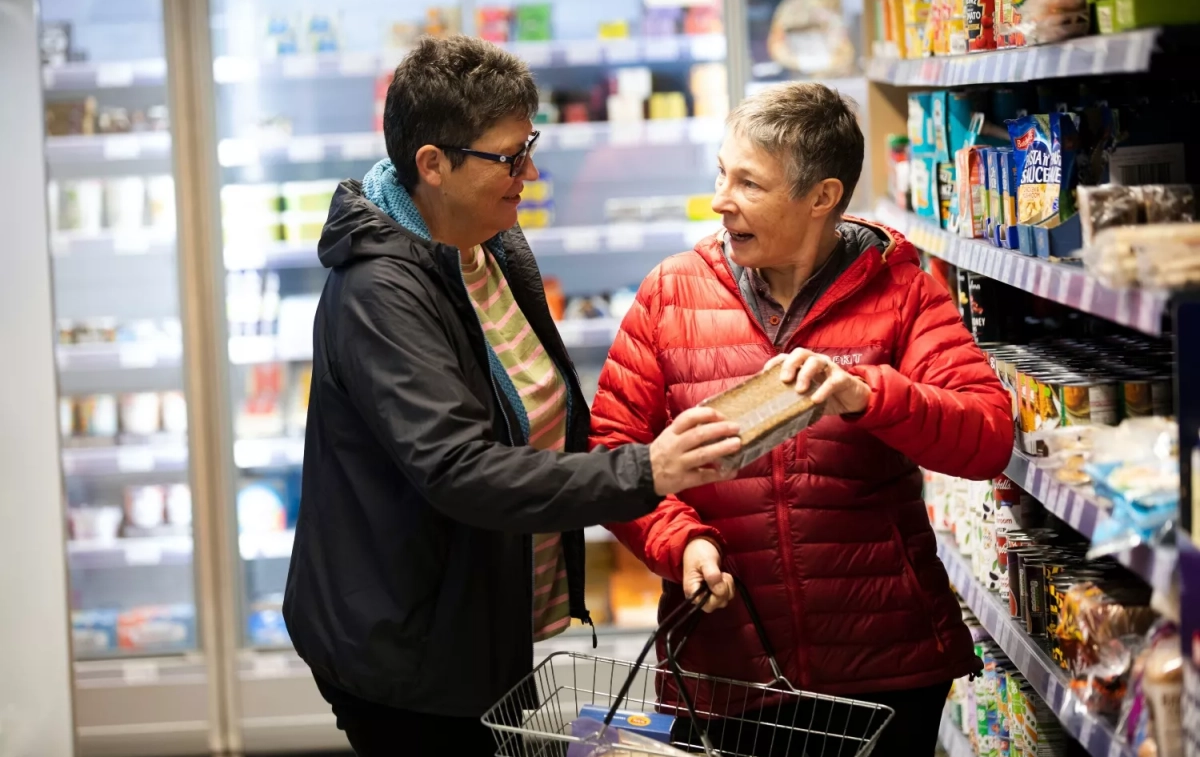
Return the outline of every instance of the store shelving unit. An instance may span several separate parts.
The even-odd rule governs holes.
[[[134,537],[111,540],[73,540],[68,542],[67,551],[72,567],[76,569],[93,569],[119,567],[176,565],[189,565],[193,558],[193,546],[191,536],[171,536],[167,537]]]
[[[1162,335],[1163,318],[1169,311],[1170,293],[1144,289],[1115,289],[1105,286],[1079,266],[1057,263],[992,246],[981,240],[965,238],[941,229],[938,225],[882,200],[876,207],[874,216],[904,234],[921,249],[956,266],[991,278],[1035,295],[1155,336]]]
[[[167,70],[166,60],[162,58],[150,58],[141,60],[94,62],[90,61],[73,62],[43,66],[43,86],[46,91],[86,91],[138,87],[161,87],[165,82]]]
[[[48,137],[46,143],[46,159],[49,164],[63,166],[84,163],[96,163],[146,161],[167,161],[171,154],[171,135],[167,132],[134,132],[128,133]]]
[[[1064,671],[1050,657],[1038,641],[1032,638],[1010,617],[1007,605],[972,577],[970,565],[959,552],[948,535],[938,533],[938,555],[946,567],[951,582],[990,635],[1062,721],[1064,729],[1082,745],[1092,757],[1133,757],[1131,750],[1121,742],[1108,722],[1088,712],[1071,690]]]
[[[99,232],[55,232],[50,239],[51,252],[57,258],[91,255],[173,255],[175,251],[175,234],[174,229],[143,228],[130,230],[107,230]]]
[[[60,345],[55,352],[59,370],[63,372],[70,371],[125,370],[160,367],[178,368],[182,359],[182,345],[177,342],[137,342]]]
[[[178,473],[186,471],[188,459],[187,446],[180,441],[174,443],[158,444],[135,444],[94,447],[68,447],[63,450],[63,473],[68,476],[101,476],[132,475],[155,472],[160,473]]]

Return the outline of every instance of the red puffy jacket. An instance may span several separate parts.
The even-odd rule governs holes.
[[[747,585],[787,678],[798,688],[828,694],[850,694],[923,687],[981,669],[937,550],[922,498],[921,466],[960,477],[984,479],[1000,474],[1011,454],[1013,438],[1009,398],[968,333],[948,292],[920,269],[916,249],[895,230],[850,218],[842,237],[861,254],[812,307],[787,348],[802,346],[830,356],[872,388],[866,412],[854,418],[828,417],[744,468],[735,480],[692,489],[666,498],[654,512],[634,522],[609,526],[622,543],[665,580],[659,618],[682,601],[681,564],[685,547],[692,538],[708,536],[721,546],[724,564]],[[758,372],[776,350],[740,294],[719,237],[708,237],[691,251],[666,259],[644,281],[608,356],[592,411],[592,444],[611,447],[631,442],[650,443],[678,413]],[[738,601],[702,619],[679,659],[684,670],[743,681],[766,682],[773,678],[743,604]],[[664,704],[676,701],[672,680],[661,694]]]

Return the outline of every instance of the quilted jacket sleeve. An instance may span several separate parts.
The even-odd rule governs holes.
[[[889,365],[858,366],[850,370],[873,389],[866,411],[853,422],[923,467],[954,476],[981,480],[1001,474],[1011,456],[1013,441],[1010,398],[962,322],[959,313],[948,293],[926,274],[919,273],[901,310],[895,368]]]
[[[650,444],[669,424],[665,380],[658,361],[655,325],[660,315],[661,272],[656,268],[641,285],[634,304],[624,319],[601,374],[591,417],[591,445],[613,448],[630,443]],[[723,543],[716,528],[702,524],[696,511],[675,495],[667,495],[653,512],[628,523],[613,523],[605,525],[633,554],[659,576],[675,582],[681,582],[683,552],[690,540],[701,537],[708,538],[723,549]]]

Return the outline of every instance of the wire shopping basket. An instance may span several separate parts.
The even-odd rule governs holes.
[[[634,663],[575,653],[553,653],[483,716],[483,723],[493,730],[498,746],[497,757],[570,757],[591,752],[586,745],[603,743],[575,735],[571,726],[585,706],[606,710],[601,738],[621,708],[673,716],[669,741],[674,748],[719,757],[868,757],[894,712],[883,705],[799,691],[784,676],[757,612],[742,583],[734,580],[759,637],[775,679],[766,684],[750,683],[683,672],[676,658],[700,618],[709,590],[705,585],[693,600],[677,607],[658,626]],[[667,660],[652,668],[642,668],[648,654],[659,637],[664,637]],[[664,752],[623,743],[608,755],[656,755]],[[658,693],[673,687],[683,706],[658,703]]]

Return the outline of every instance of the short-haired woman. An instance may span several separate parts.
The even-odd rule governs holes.
[[[652,514],[611,530],[665,581],[660,613],[669,612],[706,581],[715,593],[708,610],[730,602],[730,571],[740,576],[759,610],[788,680],[804,690],[870,700],[897,710],[874,754],[921,757],[934,754],[940,713],[952,680],[981,668],[937,550],[922,498],[922,467],[980,480],[1001,473],[1012,451],[1009,399],[963,325],[949,294],[920,269],[916,250],[900,234],[877,224],[842,216],[860,175],[865,144],[852,106],[821,84],[797,83],[770,89],[745,101],[730,115],[712,208],[723,216],[724,230],[664,262],[646,278],[612,348],[593,407],[593,441],[610,448],[647,441],[702,400],[782,360],[782,378],[803,392],[822,381],[813,398],[825,402],[824,419],[742,470],[736,480],[699,486],[666,498]],[[736,602],[700,622],[680,658],[686,670],[738,680],[767,681],[773,677],[743,604]],[[758,715],[806,729],[843,731],[846,723],[794,709]],[[747,753],[753,729],[734,730],[718,746],[728,753]],[[822,754],[820,738],[796,731],[790,754]],[[857,744],[825,744],[825,754],[855,754]],[[785,754],[790,741],[781,733],[771,754]],[[659,695],[670,705],[677,697],[669,680]],[[769,702],[737,702],[752,709]]]
[[[587,453],[588,408],[545,301],[538,268],[515,220],[523,184],[539,177],[532,158],[538,135],[531,125],[539,101],[531,73],[517,58],[486,42],[457,37],[422,41],[397,68],[385,104],[384,131],[388,154],[362,181],[343,181],[334,197],[317,252],[329,272],[315,320],[313,381],[307,426],[301,505],[284,606],[288,630],[354,749],[362,756],[405,754],[492,755],[496,746],[479,717],[533,668],[533,643],[562,631],[573,617],[585,622],[583,526],[646,515],[664,495],[718,479],[705,465],[737,448],[736,429],[707,410],[682,414],[647,444]]]

